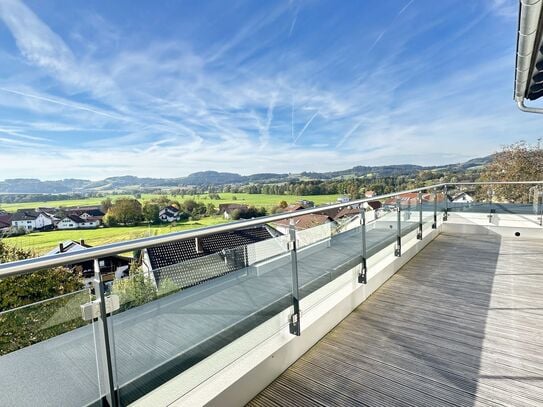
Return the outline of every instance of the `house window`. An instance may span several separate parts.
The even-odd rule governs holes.
[[[104,260],[100,260],[99,262],[99,266],[101,267],[105,267],[105,262]]]

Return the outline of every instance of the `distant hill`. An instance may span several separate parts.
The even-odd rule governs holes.
[[[209,171],[196,172],[185,177],[175,178],[142,178],[134,176],[126,176],[110,177],[103,180],[95,181],[76,179],[68,179],[52,181],[42,181],[38,179],[7,179],[0,182],[0,193],[45,194],[79,193],[118,190],[136,190],[140,188],[177,187],[211,185],[241,184],[248,183],[265,183],[300,180],[328,180],[371,175],[375,177],[406,176],[414,175],[421,170],[437,170],[462,171],[483,166],[492,160],[492,156],[487,156],[470,160],[462,163],[458,163],[441,166],[422,166],[409,164],[380,166],[357,166],[346,170],[326,172],[304,172],[297,174],[275,173],[261,173],[244,176],[236,173]]]

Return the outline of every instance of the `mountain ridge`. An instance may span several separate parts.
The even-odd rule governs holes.
[[[410,164],[375,166],[355,166],[349,169],[323,172],[279,173],[259,173],[248,175],[241,175],[236,173],[215,171],[211,170],[195,172],[185,177],[163,178],[140,177],[128,175],[110,177],[96,181],[72,178],[60,180],[42,181],[35,178],[13,178],[0,181],[0,193],[19,193],[23,194],[40,193],[49,193],[53,194],[66,193],[80,193],[124,189],[201,186],[206,185],[217,186],[231,184],[262,183],[272,183],[290,181],[313,180],[328,180],[340,178],[366,176],[370,174],[377,177],[383,177],[413,175],[420,171],[429,171],[442,169],[452,171],[460,171],[483,166],[492,159],[492,155],[484,157],[475,158],[465,162],[436,166],[425,166]]]

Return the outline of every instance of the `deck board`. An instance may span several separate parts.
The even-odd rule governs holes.
[[[305,399],[305,405],[351,405],[351,400],[370,406],[394,405],[429,406],[443,405],[480,406],[542,406],[543,401],[543,241],[470,235],[451,235],[441,234],[368,299],[262,392],[248,405],[288,405],[288,395],[300,393]]]

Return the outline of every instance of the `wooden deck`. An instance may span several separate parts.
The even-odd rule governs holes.
[[[402,405],[421,406],[472,405],[543,406],[543,241],[502,238],[490,236],[450,235],[442,234],[405,266],[391,279],[254,399],[248,404],[252,406],[351,405],[382,406]]]

